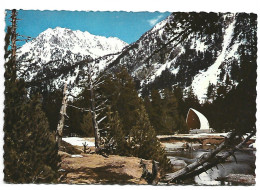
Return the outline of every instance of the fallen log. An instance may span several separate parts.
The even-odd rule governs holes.
[[[166,178],[166,181],[170,182],[176,179],[177,178],[179,178],[184,175],[194,170],[205,163],[210,159],[212,158],[218,153],[226,147],[228,143],[228,140],[225,140],[223,143],[212,152],[211,153],[207,153],[203,154],[200,158],[196,159],[198,160],[196,161],[182,169],[177,171],[177,172],[167,174],[165,180]],[[227,135],[227,139],[230,139],[234,137],[235,136],[234,133],[230,133]]]
[[[236,146],[234,146],[231,150],[220,155],[219,153],[225,149],[230,148],[230,146],[234,143],[231,143],[240,138],[233,132],[228,134],[226,140],[213,151],[208,153],[203,154],[203,155],[194,162],[184,168],[173,173],[166,174],[165,179],[162,181],[166,181],[168,183],[175,182],[189,178],[193,177],[210,169],[215,166],[217,167],[217,165],[224,162],[229,156],[234,156],[235,158],[234,152],[240,149],[255,133],[255,131],[254,131],[244,140]]]

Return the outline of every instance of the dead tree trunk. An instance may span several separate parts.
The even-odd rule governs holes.
[[[99,69],[95,61],[87,64],[87,66],[86,81],[83,81],[84,85],[90,93],[90,109],[92,120],[93,130],[94,128],[95,144],[96,152],[99,152],[100,150],[101,139],[99,126],[100,122],[104,120],[106,118],[104,117],[98,120],[98,116],[100,115],[100,111],[104,110],[104,107],[103,107],[106,101],[106,100],[102,102],[98,102],[101,97],[102,96],[96,93],[98,88],[99,88],[99,85],[103,83],[102,77],[100,75]]]
[[[226,148],[230,148],[230,144],[232,144],[232,140],[233,141],[237,139],[237,137],[235,133],[229,133],[226,140],[218,147],[212,152],[204,154],[193,163],[178,171],[173,173],[167,174],[165,177],[165,181],[169,183],[178,181],[193,177],[200,174],[201,173],[205,172],[213,167],[218,165],[219,164],[224,162],[228,157],[233,156],[234,156],[235,160],[236,160],[234,153],[235,151],[240,149],[255,133],[256,132],[252,132],[247,138],[236,146],[235,146],[230,150],[220,155],[217,153],[219,153]]]
[[[101,95],[100,95],[96,92],[99,87],[104,81],[102,80],[102,76],[100,75],[99,68],[96,63],[98,59],[97,59],[90,62],[85,62],[87,69],[80,72],[84,72],[83,75],[84,76],[82,80],[81,81],[80,86],[84,88],[90,92],[90,106],[89,104],[90,109],[81,108],[76,106],[71,105],[67,105],[77,109],[78,109],[82,111],[86,111],[86,112],[90,111],[91,115],[93,129],[94,131],[96,152],[103,152],[100,149],[101,139],[99,125],[106,117],[106,116],[98,120],[101,111],[105,109],[104,105],[107,101],[108,100],[104,100],[100,102]]]
[[[17,34],[16,36],[16,31],[17,23],[16,25],[17,17],[17,13],[15,9],[13,9],[12,12],[11,21],[12,19],[12,30],[11,28],[12,34],[11,39],[12,47],[11,45],[12,51],[12,57],[15,61],[16,57],[16,40]]]
[[[61,117],[57,127],[56,134],[56,141],[58,144],[58,146],[60,146],[63,134],[63,131],[65,119],[66,114],[67,100],[67,84],[66,82],[64,86],[63,97],[62,104],[60,112],[60,115]]]
[[[91,80],[90,82],[90,86],[89,84],[90,89],[91,101],[91,109],[90,109],[92,117],[92,124],[94,129],[95,141],[95,145],[96,149],[99,149],[100,147],[100,134],[97,119],[96,121],[97,115],[96,115],[95,98],[94,90],[93,85]]]
[[[158,182],[158,162],[157,162],[154,160],[152,160],[152,172],[149,172],[146,165],[143,161],[141,158],[140,164],[143,169],[142,174],[142,176],[140,176],[146,180],[148,184],[151,184],[156,185]]]
[[[17,35],[16,31],[17,25],[17,12],[14,8],[12,11],[11,20],[12,24],[11,29],[11,56],[12,62],[11,60],[12,66],[12,76],[11,80],[14,81],[15,81],[16,77],[16,52],[17,46],[16,48]]]

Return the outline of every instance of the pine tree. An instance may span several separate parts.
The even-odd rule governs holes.
[[[4,149],[5,153],[4,157],[5,169],[4,171],[5,175],[4,181],[12,183],[45,183],[56,182],[59,175],[57,171],[59,159],[58,154],[58,148],[53,134],[49,132],[49,127],[47,119],[41,107],[41,104],[37,96],[33,98],[33,100],[26,99],[26,94],[23,81],[16,81],[17,86],[12,85],[11,90],[7,87],[5,92],[6,94],[5,109],[5,122],[4,126],[5,136],[5,142]]]
[[[177,86],[175,86],[174,89],[174,94],[178,102],[178,112],[179,112],[181,116],[185,116],[186,118],[187,113],[184,111],[186,111],[185,109],[185,105],[183,95],[183,89]]]
[[[122,129],[121,121],[120,121],[118,112],[115,113],[115,114],[112,112],[110,107],[108,107],[107,116],[107,121],[103,130],[102,135],[101,133],[102,144],[107,153],[112,154],[127,155],[128,147],[127,148],[127,143],[124,137],[126,137],[125,136]]]
[[[189,87],[187,93],[186,92],[185,105],[185,112],[187,115],[189,108],[193,108],[199,110],[200,108],[200,104],[198,99],[196,95],[195,95],[192,87]]]
[[[177,126],[177,123],[176,118],[177,120],[179,116],[177,108],[178,108],[178,103],[176,98],[173,93],[169,90],[168,89],[164,89],[163,94],[164,94],[163,105],[163,112],[165,116],[163,118],[163,127],[164,127],[166,131],[165,130],[164,134],[171,134],[179,128],[182,128],[179,126]]]
[[[209,101],[213,101],[215,98],[215,90],[216,92],[215,85],[210,83],[209,84],[207,90],[207,95],[206,93],[207,99],[205,100]]]
[[[90,112],[85,110],[90,107],[90,94],[88,90],[83,88],[83,91],[79,94],[75,100],[71,101],[68,102],[67,112],[69,120],[68,118],[66,121],[66,125],[69,126],[65,128],[64,133],[68,135],[72,133],[74,133],[78,135],[89,136],[94,136],[94,132],[93,134],[94,129],[92,123],[92,117]],[[93,129],[90,129],[91,126]]]
[[[170,163],[166,156],[165,152],[159,141],[156,136],[156,133],[154,129],[150,123],[148,116],[143,105],[138,111],[137,120],[136,125],[132,128],[130,132],[129,143],[131,148],[132,154],[132,155],[137,156],[140,158],[148,159],[152,159],[158,161],[161,167],[165,169],[166,170],[170,168]]]
[[[94,136],[94,132],[92,124],[92,117],[90,112],[86,113],[84,113],[82,117],[82,119],[79,125],[80,127],[79,126],[80,130],[79,128],[80,132],[79,133],[84,136],[92,137]]]
[[[60,109],[62,101],[62,92],[59,90],[55,90],[57,91],[47,92],[43,95],[42,108],[45,113],[47,118],[48,118],[48,122],[50,126],[50,130],[53,131],[55,131],[57,127],[60,116]]]
[[[39,183],[44,183],[57,182],[59,175],[58,171],[60,159],[58,155],[58,147],[53,133],[50,132],[49,125],[45,114],[42,110],[41,103],[41,96],[36,95],[29,103],[27,111],[26,118],[22,119],[24,121],[28,120],[25,124],[27,128],[25,131],[26,138],[24,138],[25,145],[20,147],[23,152],[22,155],[27,151],[28,153],[27,157],[29,161],[29,168],[33,170],[28,173],[32,181],[32,182]],[[26,113],[25,109],[22,113]]]
[[[158,90],[153,89],[151,93],[151,111],[148,112],[151,123],[153,126],[157,134],[160,134],[161,131],[164,127],[162,121],[162,116],[163,110],[161,96]]]
[[[104,84],[102,85],[100,89],[108,100],[108,104],[111,105],[111,110],[114,112],[118,112],[122,124],[123,130],[123,132],[127,135],[128,135],[131,128],[136,122],[136,112],[140,107],[141,98],[138,97],[138,94],[135,88],[135,84],[132,77],[130,76],[125,68],[122,68],[120,72],[116,73],[115,76],[108,76],[105,80]]]
[[[174,132],[186,132],[187,130],[187,126],[185,121],[183,117],[179,114],[178,107],[179,107],[177,99],[174,94],[174,93],[167,89],[166,89],[162,92],[164,93],[163,110],[163,114],[164,112],[167,118],[164,119],[164,116],[163,118],[163,125],[165,129],[169,129],[167,130],[169,131],[164,134],[170,133],[171,134]],[[168,121],[168,123],[166,122],[164,122],[164,121]]]
[[[12,36],[12,51],[6,51],[6,56],[7,60],[5,64],[5,90],[4,129],[5,134],[4,139],[4,167],[4,180],[9,183],[44,183],[57,182],[58,174],[58,166],[59,158],[57,145],[55,141],[54,135],[49,132],[49,126],[45,115],[42,110],[39,96],[34,96],[32,100],[27,97],[27,92],[24,81],[16,78],[16,61],[15,57],[16,52],[14,43],[16,42],[15,36],[17,31],[13,30],[7,30],[7,32],[11,32],[11,35],[7,33],[5,40],[6,40],[6,48],[10,42],[10,38],[8,37]],[[12,10],[12,19],[16,19],[17,12]]]
[[[226,96],[227,92],[226,85],[225,85],[218,83],[216,88],[217,88],[216,98],[220,99],[224,99]]]
[[[144,105],[150,119],[150,114],[152,113],[150,113],[152,109],[152,106],[149,96],[145,96],[144,99]]]

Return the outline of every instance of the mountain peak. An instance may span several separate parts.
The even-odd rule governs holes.
[[[42,32],[41,33],[41,34],[50,33],[58,33],[56,32],[63,33],[65,31],[72,31],[72,30],[65,28],[63,28],[58,26],[54,28],[49,28]]]
[[[63,28],[59,26],[55,28],[49,28],[41,33],[36,38],[22,46],[19,54],[18,52],[18,57],[21,57],[24,53],[29,54],[25,57],[28,57],[30,54],[36,57],[36,61],[38,57],[44,62],[48,62],[51,58],[57,54],[65,56],[66,52],[70,52],[70,54],[85,56],[89,56],[94,58],[108,54],[116,53],[122,50],[128,44],[117,38],[113,37],[108,37],[98,36],[91,34],[87,31],[83,32],[79,30],[74,31],[67,28]]]
[[[19,65],[21,70],[26,70],[26,73],[18,73],[18,75],[28,81],[36,80],[47,75],[46,73],[40,73],[39,68],[43,71],[48,71],[48,73],[54,73],[58,70],[66,70],[71,69],[70,72],[63,76],[59,76],[59,79],[53,81],[53,85],[59,88],[64,84],[64,81],[74,84],[80,69],[84,69],[84,65],[77,65],[83,60],[91,58],[93,59],[107,55],[104,59],[100,60],[98,64],[100,70],[104,69],[109,61],[114,58],[116,53],[120,52],[128,44],[121,40],[115,37],[110,37],[98,36],[91,34],[87,31],[73,30],[66,28],[58,27],[54,28],[49,28],[41,33],[35,38],[32,41],[28,42],[21,47],[17,53],[17,59],[21,64]],[[34,63],[27,62],[26,60],[34,60]],[[78,87],[73,90],[78,91]]]

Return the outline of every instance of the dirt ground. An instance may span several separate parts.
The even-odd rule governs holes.
[[[61,171],[60,183],[73,184],[148,184],[145,180],[141,178],[142,173],[142,169],[140,166],[140,158],[132,157],[127,157],[115,155],[111,155],[107,158],[100,155],[94,154],[79,154],[83,157],[72,157],[72,155],[65,152],[59,151],[62,159],[60,173]],[[147,164],[149,172],[151,171],[152,165],[151,161],[143,161]]]

